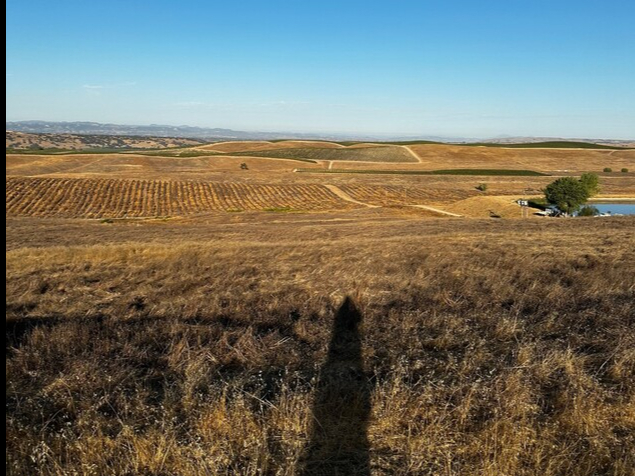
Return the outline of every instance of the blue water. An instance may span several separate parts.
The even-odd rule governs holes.
[[[635,202],[590,202],[587,204],[595,207],[602,213],[606,213],[626,215],[635,215]]]

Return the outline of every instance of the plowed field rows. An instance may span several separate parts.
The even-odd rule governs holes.
[[[352,208],[356,206],[343,200],[321,185],[270,185],[211,182],[142,180],[34,178],[6,177],[6,216],[15,216],[78,218],[121,218],[171,216],[183,216],[214,211],[264,210],[271,209],[315,210],[338,210]]]
[[[388,185],[384,186],[362,185],[341,185],[340,188],[353,198],[361,202],[382,206],[387,205],[420,204],[449,203],[468,198],[476,194],[471,192],[462,190],[429,190],[420,188],[416,188]]]
[[[251,151],[249,152],[236,152],[231,154],[235,156],[253,156],[274,158],[303,159],[329,161],[383,162],[390,163],[418,163],[417,159],[410,154],[407,150],[402,147],[394,146],[382,146],[384,147],[370,146],[372,147],[354,148],[291,148]]]

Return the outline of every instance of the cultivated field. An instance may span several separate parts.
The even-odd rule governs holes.
[[[634,151],[513,149],[427,145],[389,146],[289,141],[215,144],[166,152],[50,155],[8,154],[6,169],[6,470],[9,475],[193,475],[324,476],[328,475],[563,476],[633,476],[635,461],[635,217],[556,219],[534,217],[522,220],[516,198],[534,196],[555,177],[587,171],[610,165],[616,172],[599,174],[603,196],[635,197]],[[335,174],[327,173],[335,154],[366,154],[407,153],[410,163],[337,161],[337,168],[418,171],[442,169],[530,169],[547,175],[519,176]],[[319,154],[318,163],[297,162],[297,149]],[[632,171],[619,173],[619,163]],[[300,166],[314,173],[294,172]]]
[[[287,158],[291,159],[295,158],[312,160],[317,161],[341,161],[364,162],[401,163],[417,163],[418,161],[407,149],[397,146],[387,146],[383,147],[331,148],[291,148],[258,150],[256,155],[253,151],[243,152],[235,152],[232,154],[237,156],[244,155],[277,158]]]
[[[230,178],[234,181],[263,181],[282,173],[291,174],[298,165],[306,166],[311,164],[294,161],[251,158],[241,158],[211,155],[206,157],[178,157],[146,155],[134,154],[79,154],[59,156],[21,155],[6,155],[6,175],[49,177],[90,178],[132,178],[173,179],[177,180],[197,178],[201,179],[220,178],[224,180]],[[242,172],[239,165],[243,162],[247,163],[251,173]]]
[[[112,217],[182,216],[226,210],[260,210],[285,207],[297,210],[333,210],[368,205],[389,208],[419,205],[448,207],[446,211],[472,217],[496,216],[515,217],[519,215],[510,205],[515,199],[539,195],[542,188],[559,176],[589,171],[600,173],[602,194],[607,196],[635,197],[635,150],[555,149],[551,150],[416,144],[405,146],[393,146],[382,144],[341,144],[313,141],[255,142],[227,142],[208,145],[215,150],[200,147],[149,152],[145,155],[129,153],[50,155],[7,154],[6,173],[11,177],[51,178],[57,180],[31,182],[38,186],[30,192],[10,179],[7,186],[12,200],[7,212],[14,215],[31,209],[38,197],[47,205],[38,212],[50,216],[107,218]],[[411,175],[420,172],[428,173],[440,169],[467,169],[462,176]],[[224,188],[236,189],[236,195],[227,202],[215,200],[214,195],[222,182]],[[61,197],[58,188],[62,179],[103,180],[107,182],[67,182],[74,187]],[[545,176],[509,176],[501,175],[517,169],[539,172]],[[350,201],[335,196],[324,185],[335,186],[349,195]],[[107,195],[109,188],[123,194],[115,205]],[[252,184],[266,195],[258,197],[247,191]],[[134,185],[148,181],[155,183],[171,182],[173,185]],[[615,172],[603,174],[602,167],[610,164]],[[178,187],[188,204],[179,204]],[[487,186],[487,193],[475,191],[481,183]],[[349,175],[348,170],[373,172]],[[463,203],[458,202],[477,195],[482,197]],[[199,189],[185,182],[200,182]],[[621,168],[628,168],[632,172],[620,173]],[[294,187],[292,198],[286,188]],[[298,168],[313,173],[297,173]],[[385,160],[385,162],[368,162],[364,160]],[[60,210],[55,208],[57,203],[64,204]],[[126,180],[117,184],[111,180]]]
[[[409,187],[390,185],[383,186],[379,185],[351,185],[342,185],[340,188],[352,197],[357,200],[375,205],[384,206],[410,204],[445,204],[450,203],[467,198],[478,193],[476,190],[470,192],[468,191],[456,190],[452,192],[448,190],[428,190],[424,188]]]
[[[246,152],[263,150],[292,149],[296,149],[300,148],[304,149],[311,148],[325,149],[334,148],[340,148],[344,146],[336,143],[324,141],[309,141],[287,140],[285,141],[244,141],[222,142],[209,144],[197,147],[198,149],[211,150],[228,153],[237,152]]]
[[[66,179],[8,178],[6,184],[6,216],[58,217],[63,218],[127,218],[185,216],[214,211],[237,212],[247,210],[283,209],[288,210],[340,210],[353,207],[327,188],[319,185],[267,185],[231,183],[89,179]]]

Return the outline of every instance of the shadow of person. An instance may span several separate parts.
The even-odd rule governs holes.
[[[359,328],[362,320],[362,316],[351,297],[347,297],[340,307],[335,317],[327,358],[320,371],[312,409],[313,420],[310,432],[310,438],[300,460],[298,476],[370,475],[369,444],[367,434],[367,430],[371,407],[371,386],[363,367],[362,346]]]

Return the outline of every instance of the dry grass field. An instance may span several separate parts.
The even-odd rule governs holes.
[[[322,223],[313,215],[245,216],[233,224],[220,217],[209,221],[107,224],[78,220],[8,218],[7,227],[6,469],[8,474],[285,475],[370,474],[488,475],[632,475],[635,459],[635,335],[633,218],[527,221],[382,219],[371,209],[348,220],[341,213]]]
[[[360,143],[343,146],[337,143],[317,141],[252,141],[250,142],[230,142],[211,144],[197,147],[197,149],[208,149],[213,151],[244,155],[287,158],[304,158],[327,161],[332,160],[352,162],[347,166],[361,168],[356,162],[380,162],[374,166],[381,169],[381,163],[410,164],[402,167],[410,169],[415,162],[421,162],[415,168],[420,167],[425,170],[451,168],[472,168],[529,169],[546,172],[578,173],[588,171],[600,172],[607,166],[617,171],[624,167],[632,169],[635,163],[635,150],[572,149],[566,148],[559,149],[529,148],[484,147],[432,144],[411,144],[407,148],[379,143]],[[411,150],[415,155],[410,154],[407,149]]]
[[[439,168],[476,168],[527,169],[545,172],[566,172],[577,173],[590,171],[601,172],[606,166],[618,171],[623,167],[632,169],[635,162],[635,150],[604,150],[582,149],[554,149],[483,147],[453,146],[443,145],[414,145],[410,147],[421,159],[425,166],[432,169]]]
[[[201,157],[171,157],[149,156],[137,154],[78,154],[59,156],[17,155],[9,154],[6,158],[6,173],[11,176],[87,178],[118,178],[127,179],[131,178],[172,179],[178,180],[187,179],[206,179],[231,176],[234,181],[252,180],[261,182],[282,173],[291,174],[300,162],[288,160],[278,160],[257,158],[217,156]],[[248,164],[250,173],[242,172],[239,165],[244,162]],[[311,164],[301,163],[303,167]],[[274,176],[267,173],[273,172]]]
[[[595,171],[600,164],[618,171],[599,177],[604,196],[635,197],[635,175],[619,172],[619,163],[635,170],[632,151],[556,151],[448,147],[445,157],[437,146],[409,146],[422,160],[405,164],[338,162],[338,168],[429,170],[440,168],[534,169],[552,175],[527,177],[294,173],[296,148],[323,154],[398,150],[416,159],[406,148],[377,144],[361,147],[290,141],[218,144],[204,157],[165,157],[134,154],[6,155],[6,473],[12,475],[193,475],[324,476],[328,475],[559,476],[635,475],[635,217],[521,220],[515,199],[535,195],[556,176],[576,173],[569,164],[577,156],[580,170]],[[292,152],[282,160],[258,155],[282,150]],[[321,171],[329,166],[329,160],[299,166]],[[472,149],[468,158],[453,150]]]

